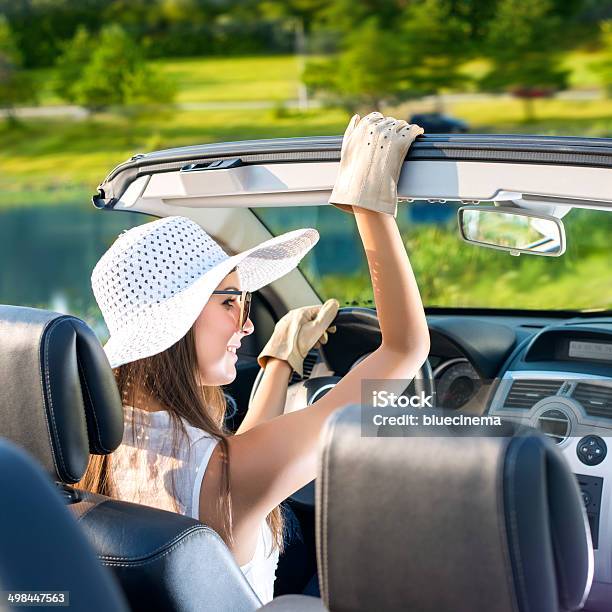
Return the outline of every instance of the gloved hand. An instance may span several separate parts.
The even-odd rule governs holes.
[[[404,159],[410,146],[417,136],[425,132],[420,126],[390,117],[384,117],[380,112],[373,112],[361,119],[359,115],[354,115],[349,122],[343,138],[340,165],[336,180],[329,202],[347,212],[352,212],[353,206],[390,214],[396,217],[397,211],[397,184]]]
[[[277,322],[273,333],[268,342],[258,357],[258,363],[263,369],[269,357],[273,357],[287,361],[296,373],[303,376],[303,359],[311,349],[326,343],[328,339],[328,333],[335,333],[336,327],[330,325],[336,316],[340,303],[334,299],[329,299],[322,305],[304,307],[292,310],[286,314]]]

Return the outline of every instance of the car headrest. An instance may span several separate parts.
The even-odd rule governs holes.
[[[0,438],[0,489],[3,493],[0,509],[0,588],[4,591],[24,591],[40,589],[65,592],[66,604],[75,610],[127,612],[130,608],[114,575],[99,562],[93,549],[66,506],[65,500],[41,468],[28,453],[10,441]]]
[[[515,429],[513,434],[493,438],[493,430],[481,430],[482,435],[443,437],[362,437],[361,406],[349,406],[329,418],[323,438],[316,489],[317,501],[317,550],[322,598],[330,610],[404,610],[471,612],[475,610],[554,612],[579,609],[588,596],[593,576],[593,553],[588,524],[577,482],[556,446],[547,438],[531,428]]]
[[[114,451],[121,442],[123,434],[123,414],[119,392],[107,358],[94,332],[80,319],[54,312],[24,307],[0,305],[0,434],[23,447],[33,455],[53,478],[69,484],[77,483],[84,474],[90,454],[108,454]]]

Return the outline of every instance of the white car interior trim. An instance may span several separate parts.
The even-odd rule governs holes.
[[[606,210],[612,208],[612,169],[603,168],[536,164],[493,163],[489,162],[415,161],[405,164],[398,185],[399,198],[405,200],[457,201],[472,203],[493,201],[523,203],[529,201],[529,208],[542,207],[548,210],[556,197],[559,205]],[[236,207],[310,205],[326,205],[337,173],[338,162],[293,162],[242,166],[235,168],[189,172],[175,171],[152,174],[139,197],[138,207],[146,209],[157,204],[166,207],[166,215],[181,205],[188,208],[229,206]],[[116,207],[120,209],[125,201],[134,201],[131,193],[130,198],[124,197]],[[144,177],[139,177],[137,192]]]

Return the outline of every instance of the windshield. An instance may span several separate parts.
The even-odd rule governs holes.
[[[567,242],[566,253],[560,257],[529,255],[512,256],[504,251],[481,247],[464,242],[459,235],[456,213],[459,203],[440,203],[417,202],[398,206],[397,221],[420,289],[423,302],[426,307],[495,308],[541,310],[612,310],[612,259],[608,246],[612,230],[612,214],[608,212],[575,208],[563,217]],[[332,206],[253,208],[253,212],[274,235],[302,227],[314,227],[320,232],[320,241],[302,261],[300,268],[322,300],[334,297],[343,305],[373,306],[373,295],[365,257],[354,217]]]

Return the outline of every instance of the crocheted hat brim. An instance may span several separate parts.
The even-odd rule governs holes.
[[[189,331],[216,288],[232,269],[236,266],[242,290],[253,291],[273,282],[294,269],[313,246],[318,242],[319,236],[316,230],[309,228],[293,231],[277,236],[243,252],[227,258],[209,270],[184,289],[165,300],[155,303],[147,304],[135,311],[120,331],[112,335],[103,347],[112,368],[162,352],[177,342]]]

